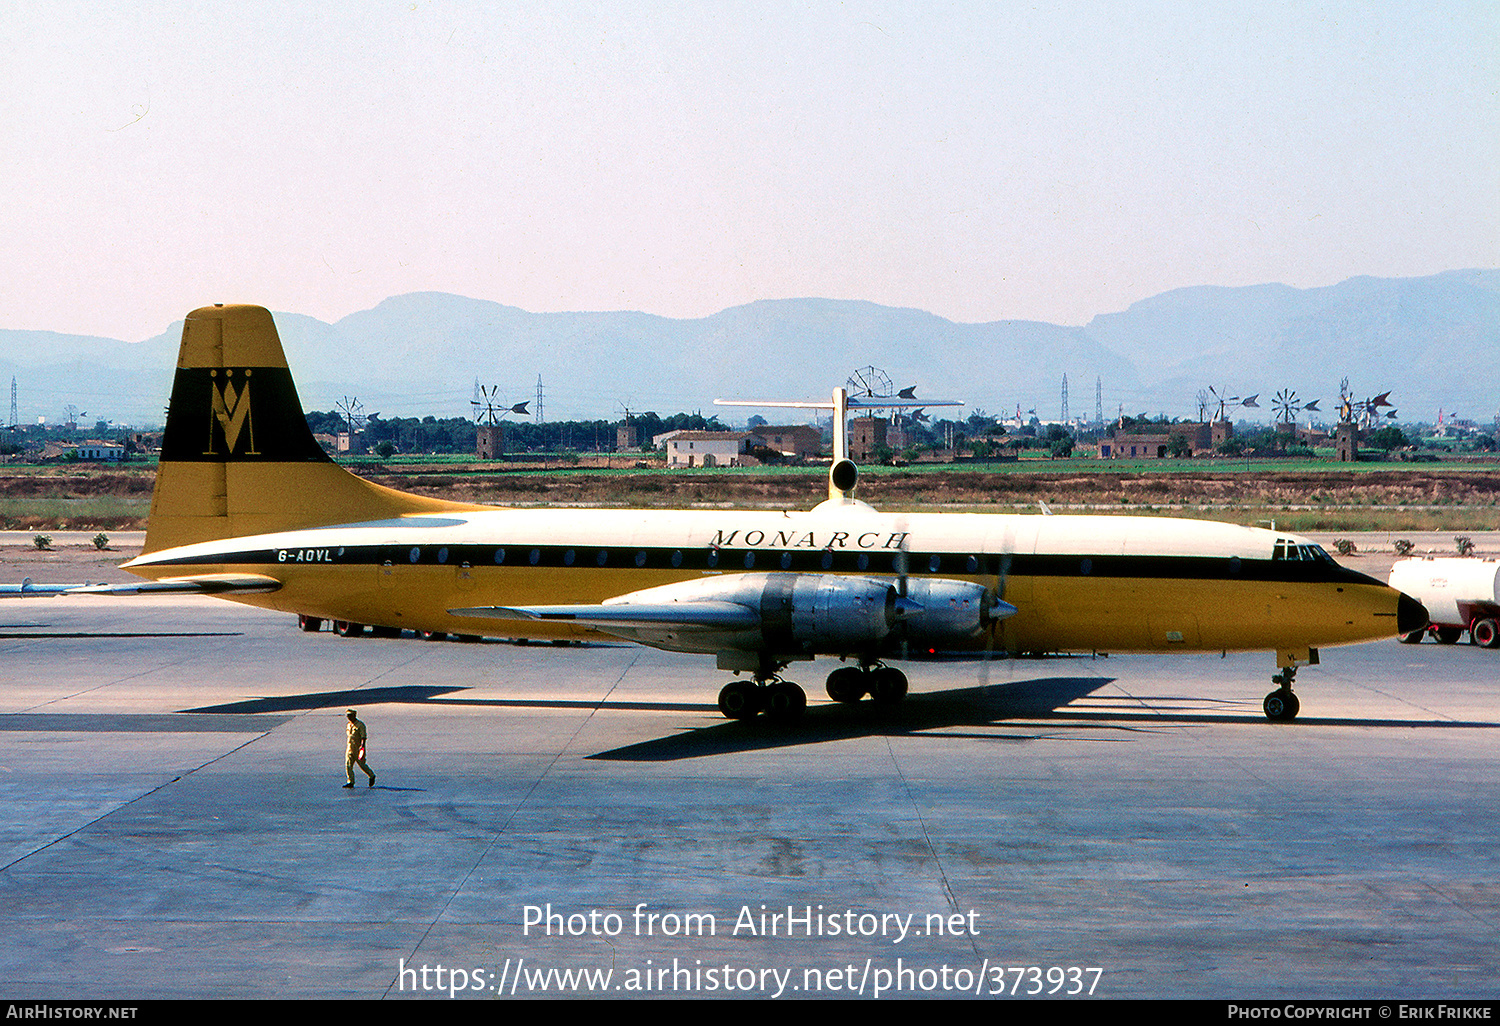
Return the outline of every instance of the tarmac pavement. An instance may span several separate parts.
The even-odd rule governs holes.
[[[1473,647],[1384,643],[1322,651],[1322,664],[1299,673],[1300,719],[1271,724],[1259,710],[1275,667],[1272,655],[1063,658],[908,666],[913,694],[895,711],[833,705],[821,693],[830,661],[792,667],[812,702],[798,725],[725,722],[714,703],[725,676],[709,660],[614,644],[560,647],[302,635],[291,617],[206,599],[64,599],[0,602],[0,992],[13,999],[504,997],[540,996],[941,997],[1043,994],[1178,998],[1493,998],[1500,967],[1499,653]],[[377,786],[343,789],[344,710],[353,706],[368,725]]]

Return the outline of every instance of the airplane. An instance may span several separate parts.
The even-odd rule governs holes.
[[[826,499],[809,511],[504,509],[405,493],[368,482],[333,463],[310,433],[271,313],[254,305],[214,305],[186,317],[143,551],[123,567],[145,580],[121,586],[11,585],[7,595],[200,593],[298,615],[306,626],[330,619],[341,634],[410,629],[434,635],[482,633],[497,620],[535,639],[621,638],[666,650],[714,655],[719,669],[735,675],[719,692],[719,709],[731,719],[795,720],[806,709],[806,692],[781,674],[794,663],[832,655],[842,663],[827,676],[826,691],[837,702],[897,703],[908,691],[908,677],[892,663],[1060,652],[1275,651],[1278,670],[1262,708],[1270,720],[1291,721],[1301,706],[1291,687],[1298,667],[1319,663],[1319,648],[1406,635],[1429,622],[1422,604],[1381,582],[1338,565],[1320,546],[1292,534],[1188,519],[1124,516],[880,512],[855,497],[860,471],[848,457],[846,419],[853,401],[842,388],[817,406],[834,409],[835,443]]]

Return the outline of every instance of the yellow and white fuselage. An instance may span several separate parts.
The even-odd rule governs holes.
[[[243,602],[329,619],[432,631],[480,633],[482,620],[449,612],[457,608],[600,604],[649,589],[744,575],[829,575],[886,581],[956,580],[994,591],[1017,610],[987,631],[951,638],[942,650],[1077,651],[1266,650],[1293,652],[1396,635],[1400,594],[1372,578],[1344,569],[1305,539],[1219,523],[1144,517],[880,513],[860,503],[826,503],[811,512],[583,510],[468,510],[266,534],[187,545],[142,556],[127,567],[146,577],[177,577],[201,574],[256,574],[281,582],[275,592],[235,596]],[[576,619],[535,619],[503,631],[538,638],[576,638],[598,630]],[[712,647],[681,635],[662,639],[663,647],[705,652]],[[859,654],[815,647],[783,654]]]
[[[1328,646],[1395,636],[1426,625],[1421,605],[1379,582],[1339,566],[1318,547],[1296,537],[1210,522],[1144,517],[881,513],[852,497],[859,472],[846,458],[834,461],[827,501],[807,512],[497,509],[407,494],[364,481],[330,462],[309,432],[271,315],[259,306],[216,306],[193,311],[185,325],[143,555],[125,566],[151,582],[133,590],[200,592],[319,619],[432,632],[554,638],[613,635],[672,650],[717,654],[720,668],[753,673],[754,686],[732,682],[719,697],[730,716],[799,713],[806,696],[777,673],[790,662],[829,654],[856,662],[829,675],[828,693],[839,700],[900,699],[906,678],[884,662],[982,652],[1274,650],[1284,674],[1265,708],[1274,719],[1295,716],[1290,675]],[[834,391],[836,449],[849,397]]]

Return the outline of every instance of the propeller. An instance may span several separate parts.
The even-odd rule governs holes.
[[[991,665],[996,655],[996,650],[1001,641],[999,636],[1004,628],[1005,618],[992,615],[989,623],[984,656],[981,673],[981,685],[987,688],[991,683]],[[1011,554],[1007,551],[1001,554],[995,577],[994,591],[992,607],[1004,601],[1011,562]],[[1010,674],[1014,673],[1013,664],[1008,664]],[[1006,650],[1009,656],[1009,645]]]
[[[905,518],[901,517],[895,522],[901,536],[901,542],[894,559],[894,566],[897,576],[897,600],[896,609],[898,620],[902,625],[901,634],[901,657],[904,661],[909,658],[909,637],[904,625],[905,616],[911,611],[912,604],[909,599],[909,552]]]

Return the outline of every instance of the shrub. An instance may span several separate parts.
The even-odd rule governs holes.
[[[45,534],[36,534],[33,539],[36,549],[44,551],[51,550],[52,544],[52,536]]]
[[[109,537],[101,531],[92,538],[92,542],[97,550],[104,551],[109,545]]]

